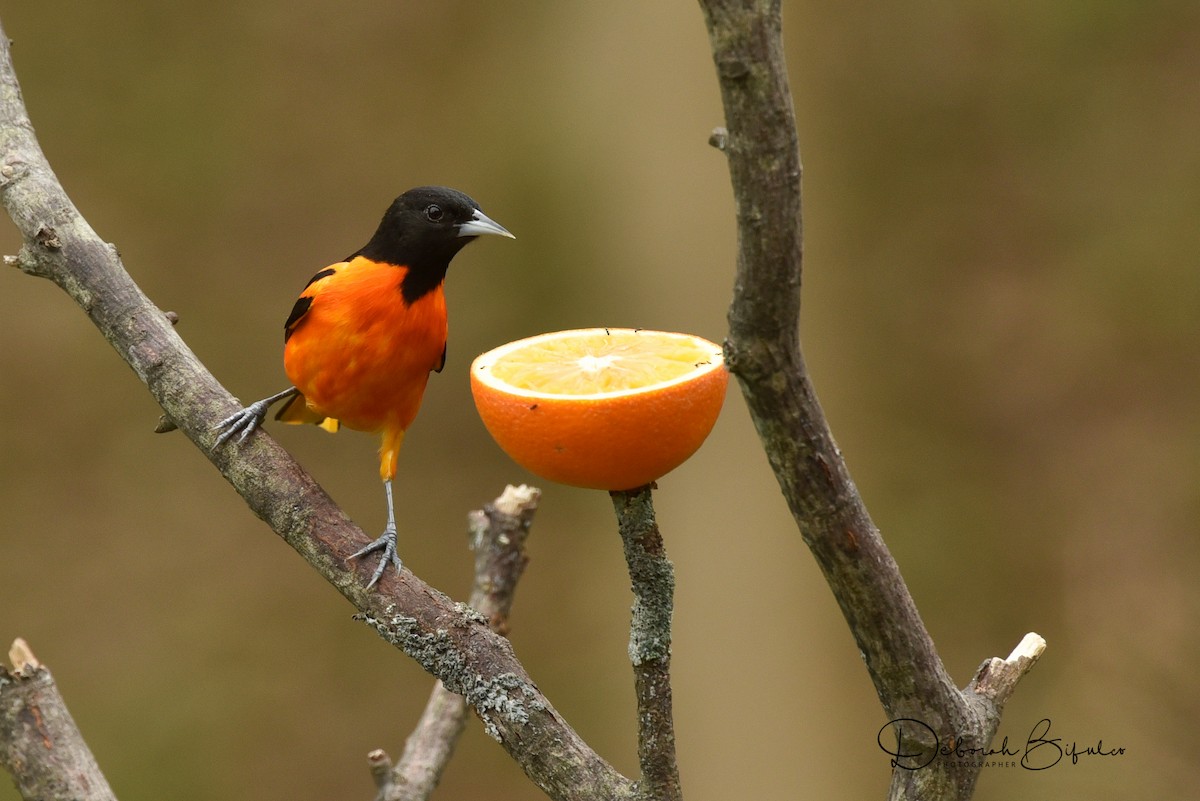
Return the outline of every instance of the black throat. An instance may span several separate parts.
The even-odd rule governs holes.
[[[347,260],[361,256],[376,262],[406,268],[406,273],[400,285],[401,294],[406,303],[411,304],[443,285],[452,257],[475,237],[459,237],[435,243],[425,242],[423,246],[413,247],[386,231],[380,230],[368,244],[350,256]]]

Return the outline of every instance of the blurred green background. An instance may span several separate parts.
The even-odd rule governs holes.
[[[985,769],[976,798],[1185,797],[1200,781],[1195,730],[1200,493],[1200,271],[1200,7],[1192,1],[984,3],[786,3],[785,26],[805,167],[806,260],[803,335],[813,377],[841,446],[957,683],[1035,629],[1051,647],[1008,705],[1000,732],[1019,744],[1043,717],[1063,739],[1128,751],[1044,770]],[[476,243],[455,261],[448,280],[452,331],[446,372],[435,376],[401,458],[398,496],[406,564],[459,599],[471,581],[465,515],[512,482],[532,481],[490,442],[470,403],[466,370],[473,355],[507,340],[552,329],[606,324],[666,328],[722,339],[736,243],[725,163],[705,140],[723,118],[701,14],[693,3],[56,2],[12,0],[1,11],[38,138],[72,198],[156,304],[180,314],[179,332],[230,390],[248,402],[282,387],[281,323],[311,273],[363,244],[392,197],[416,183],[461,187],[519,239]],[[0,641],[23,635],[51,668],[121,800],[371,798],[366,751],[398,753],[431,685],[427,676],[351,617],[352,609],[262,524],[181,435],[153,436],[158,407],[59,289],[10,269],[0,284]],[[656,506],[678,577],[674,674],[680,762],[689,799],[884,798],[889,769],[875,736],[885,719],[839,612],[795,531],[735,388],[708,445],[660,484]],[[636,771],[632,686],[625,651],[630,595],[606,495],[547,485],[513,619],[514,647],[544,691],[598,751],[629,774]],[[372,437],[275,426],[271,430],[370,534],[384,522]],[[535,799],[542,796],[473,721],[437,798]],[[9,224],[0,226],[3,253],[20,247]]]

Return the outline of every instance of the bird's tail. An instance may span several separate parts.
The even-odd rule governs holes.
[[[332,433],[336,433],[340,427],[338,420],[315,411],[309,407],[303,394],[298,392],[277,412],[275,419],[288,424],[314,424]]]

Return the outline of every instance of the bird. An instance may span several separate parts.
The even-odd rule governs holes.
[[[441,371],[445,364],[448,326],[444,282],[451,259],[465,246],[483,234],[515,239],[515,235],[483,213],[476,201],[460,191],[440,186],[421,186],[406,191],[392,202],[368,243],[345,259],[318,271],[302,290],[284,324],[284,365],[291,387],[251,404],[216,424],[218,448],[234,439],[241,444],[261,426],[270,407],[285,400],[275,419],[290,424],[313,423],[332,433],[342,427],[380,435],[380,473],[387,501],[387,523],[381,535],[349,557],[354,560],[378,551],[383,552],[367,587],[374,588],[391,562],[400,571],[393,486],[402,441],[418,412],[430,373]]]

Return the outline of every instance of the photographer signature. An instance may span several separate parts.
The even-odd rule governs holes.
[[[1077,741],[1064,742],[1060,737],[1050,737],[1051,720],[1045,717],[1034,725],[1022,748],[1014,749],[1009,746],[1009,738],[1005,736],[998,748],[967,746],[954,736],[943,739],[927,724],[919,720],[908,718],[891,720],[880,729],[877,739],[881,749],[891,757],[891,767],[913,771],[928,766],[939,756],[993,762],[998,766],[1019,766],[1029,770],[1044,770],[1055,766],[1067,759],[1075,766],[1086,757],[1111,757],[1125,755],[1125,747],[1105,747],[1102,740],[1097,740],[1096,745],[1082,744]],[[910,752],[902,747],[906,740],[906,730],[909,742],[914,737],[935,741],[938,746],[931,750],[915,748]],[[896,745],[893,749],[884,743],[885,733],[890,729],[896,734]]]

